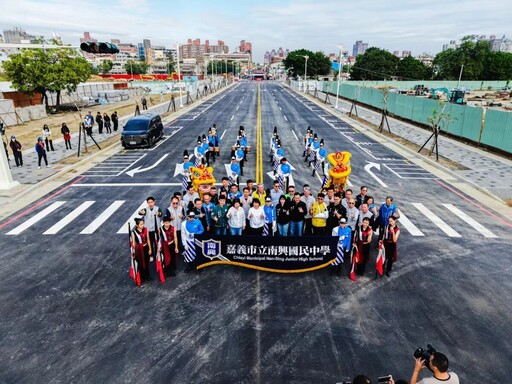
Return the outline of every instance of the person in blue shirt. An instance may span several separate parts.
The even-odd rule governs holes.
[[[393,197],[387,196],[385,201],[379,209],[378,221],[379,225],[379,240],[382,240],[390,217],[398,215],[397,208],[393,202]]]
[[[202,145],[202,140],[200,136],[199,138],[198,136],[197,145],[194,149],[195,162],[195,166],[198,167],[202,162],[202,160],[205,154],[204,149]]]
[[[318,142],[318,138],[315,133],[315,136],[311,145],[310,146],[311,150],[309,158],[309,166],[316,161],[316,155],[320,148],[320,143]]]
[[[209,162],[210,158],[210,151],[208,142],[206,137],[203,133],[202,138],[202,146],[204,153],[205,156],[204,157],[206,161],[206,165],[209,167],[210,166]]]
[[[333,267],[331,269],[331,273],[335,273],[341,276],[342,274],[343,261],[348,258],[344,256],[346,256],[350,250],[352,238],[352,231],[350,227],[346,225],[347,223],[346,219],[342,217],[339,222],[339,226],[332,229],[332,236],[338,236],[338,252],[342,251],[342,255],[338,253],[336,261],[333,263]]]
[[[245,155],[244,150],[242,149],[240,144],[237,144],[235,152],[235,157],[240,166],[240,175],[243,176],[244,159]]]
[[[289,177],[291,173],[291,168],[289,164],[288,165],[287,160],[284,156],[281,160],[281,164],[278,166],[277,171],[277,179],[279,183],[280,189],[284,191],[288,189],[288,185]]]
[[[265,206],[264,204],[263,209],[265,217],[265,222],[266,230],[264,227],[263,234],[265,236],[273,236],[274,234],[274,230],[276,226],[276,213],[275,208],[272,204],[272,201],[270,197],[266,197],[265,202]]]
[[[229,181],[230,179],[230,184],[239,184],[239,182],[238,178],[241,172],[241,170],[240,166],[236,161],[236,157],[232,155],[230,167],[230,172],[228,173]]]
[[[200,220],[196,218],[196,216],[193,210],[189,210],[187,214],[187,220],[182,223],[181,234],[183,243],[185,247],[184,259],[187,264],[185,271],[185,273],[191,272],[191,271],[196,269],[195,266],[196,251],[195,250],[195,235],[200,235],[204,233],[204,228]]]

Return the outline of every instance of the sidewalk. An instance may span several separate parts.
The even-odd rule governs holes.
[[[438,138],[439,155],[444,157],[460,165],[462,169],[451,170],[454,174],[480,189],[486,190],[491,194],[510,204],[512,200],[512,161],[499,156],[471,146],[442,135]],[[422,146],[432,133],[430,131],[388,116],[389,127],[392,133],[418,146]],[[337,114],[344,119],[350,119],[346,114],[350,111],[352,103],[343,99],[338,99],[338,109],[334,108],[336,96],[328,95],[331,105],[323,103],[325,99],[325,93],[318,92],[319,99],[310,94],[299,92],[302,96],[318,101],[333,114]],[[358,104],[357,109],[359,118],[374,126],[374,130],[380,123],[382,114]],[[429,148],[432,141],[430,141],[425,148]],[[435,161],[435,157],[431,156],[431,160]]]

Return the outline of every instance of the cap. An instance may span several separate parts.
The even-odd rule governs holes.
[[[345,218],[341,218],[339,222],[341,223],[345,223],[346,225],[346,221],[347,222]]]
[[[271,199],[272,198],[268,197],[264,200],[267,202],[271,202]]]
[[[16,138],[14,134],[13,136],[12,134],[11,139],[15,139]]]
[[[236,160],[236,158],[237,157],[233,156],[232,155],[231,160]]]
[[[196,216],[194,211],[189,211],[187,215],[189,217],[194,217]]]

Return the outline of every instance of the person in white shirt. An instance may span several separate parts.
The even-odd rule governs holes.
[[[233,201],[233,206],[228,209],[227,215],[229,228],[231,236],[241,236],[242,232],[245,228],[245,214],[244,210],[240,205],[240,200],[236,198]]]
[[[253,207],[250,208],[248,218],[249,218],[250,232],[251,235],[262,235],[263,231],[263,228],[265,224],[265,214],[263,209],[260,205],[259,199],[253,199]]]

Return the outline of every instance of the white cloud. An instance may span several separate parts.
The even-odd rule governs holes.
[[[512,36],[512,29],[509,22],[511,7],[508,0],[497,0],[490,4],[481,1],[465,0],[454,2],[435,0],[426,1],[410,0],[349,2],[329,0],[319,1],[290,0],[275,2],[264,0],[258,2],[204,1],[120,0],[113,2],[94,0],[83,0],[75,3],[64,0],[39,1],[35,0],[16,0],[3,7],[0,16],[0,28],[7,29],[14,26],[25,28],[29,33],[50,35],[52,31],[59,33],[67,43],[78,44],[78,39],[84,31],[89,31],[98,39],[118,38],[125,42],[139,43],[143,38],[149,38],[157,44],[173,45],[176,41],[185,42],[187,38],[209,39],[212,43],[222,39],[233,49],[242,38],[252,42],[256,61],[262,61],[264,51],[280,47],[293,49],[304,48],[336,53],[335,45],[342,43],[350,50],[355,40],[363,40],[371,46],[377,46],[391,50],[412,50],[414,54],[426,51],[434,53],[441,49],[442,44],[469,34],[491,34]]]

